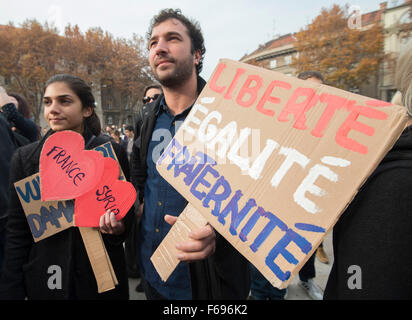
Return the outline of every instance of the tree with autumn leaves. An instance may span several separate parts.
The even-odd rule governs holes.
[[[317,70],[323,74],[327,84],[346,90],[351,90],[356,89],[369,82],[372,76],[377,74],[379,67],[384,58],[383,45],[383,34],[381,25],[377,23],[359,28],[350,28],[348,25],[349,14],[342,8],[335,4],[331,9],[322,9],[320,15],[316,17],[312,23],[296,34],[296,41],[295,45],[298,55],[293,61],[292,65],[298,73],[309,70]]]
[[[128,104],[130,110],[141,97],[144,87],[153,81],[150,75],[143,39],[135,34],[132,39],[115,38],[110,34],[98,28],[92,28],[83,34],[77,26],[68,25],[65,29],[64,35],[60,36],[55,28],[43,25],[34,20],[28,20],[19,27],[10,24],[0,29],[0,75],[7,80],[7,90],[19,93],[26,97],[31,106],[35,121],[39,123],[42,107],[42,97],[44,90],[44,85],[48,78],[57,73],[69,73],[81,77],[94,87],[100,85],[102,81],[110,81],[112,87],[122,93],[123,99],[122,103]]]

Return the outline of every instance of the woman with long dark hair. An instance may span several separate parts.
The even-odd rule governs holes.
[[[128,299],[128,280],[126,272],[123,243],[133,218],[133,207],[123,220],[117,221],[113,214],[110,210],[100,217],[100,230],[119,284],[115,289],[98,295],[96,281],[78,228],[74,227],[65,230],[35,243],[13,183],[38,172],[41,151],[46,139],[56,132],[70,130],[80,133],[84,137],[86,149],[92,149],[111,140],[106,136],[101,134],[100,121],[95,111],[95,101],[90,88],[82,79],[69,75],[55,75],[47,81],[43,100],[44,104],[44,116],[51,129],[47,133],[43,139],[18,149],[13,156],[10,172],[11,183],[8,215],[6,252],[2,277],[0,281],[0,299],[80,299]],[[48,268],[54,265],[61,267],[62,288],[58,290],[50,290],[48,286]],[[116,144],[112,143],[113,147],[125,176],[129,180],[129,170],[126,153]]]

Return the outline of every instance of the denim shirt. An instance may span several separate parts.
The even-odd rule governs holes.
[[[150,260],[150,258],[172,227],[163,219],[166,214],[177,216],[183,211],[187,204],[186,199],[179,194],[158,172],[156,168],[156,162],[167,146],[190,111],[191,107],[187,109],[179,115],[174,116],[170,113],[163,96],[156,114],[157,118],[148,149],[147,160],[147,178],[144,190],[144,208],[141,225],[141,231],[139,244],[140,248],[139,253],[141,266],[141,270],[146,281],[164,297],[167,299],[178,300],[183,299],[188,300],[192,298],[190,280],[189,265],[186,263],[180,263],[166,282],[162,281]]]

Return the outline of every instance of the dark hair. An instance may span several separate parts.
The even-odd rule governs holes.
[[[195,68],[198,76],[202,70],[203,66],[203,61],[206,50],[204,44],[204,40],[200,26],[198,22],[192,19],[189,19],[183,15],[180,9],[172,9],[164,9],[159,12],[159,14],[153,17],[148,31],[146,35],[147,42],[151,39],[152,32],[154,27],[167,20],[172,19],[176,19],[180,21],[188,30],[188,34],[191,40],[191,51],[192,55],[195,51],[199,50],[201,54],[201,57],[198,64]]]
[[[125,129],[126,130],[131,131],[129,132],[134,132],[134,130],[133,126],[129,125],[130,126],[126,126]]]
[[[7,95],[14,97],[17,100],[18,104],[18,111],[22,114],[24,118],[29,119],[31,118],[31,110],[28,103],[21,95],[15,93],[11,93]]]
[[[322,81],[323,84],[324,82],[324,78],[322,74],[320,72],[316,71],[303,71],[305,72],[301,72],[298,76],[299,79],[306,80],[313,77],[314,78],[316,78]]]
[[[160,85],[156,84],[151,84],[153,85],[150,85],[146,87],[145,88],[143,94],[143,96],[146,96],[146,94],[149,89],[154,89],[152,88],[158,89],[162,92],[163,92],[162,87]]]
[[[50,84],[58,82],[62,82],[68,85],[71,90],[78,96],[81,101],[83,108],[92,107],[93,112],[90,116],[85,119],[85,125],[91,130],[94,135],[98,136],[101,132],[101,125],[100,120],[95,111],[95,100],[91,88],[85,81],[78,77],[72,75],[66,74],[59,74],[51,77],[46,83],[45,88],[47,88]]]

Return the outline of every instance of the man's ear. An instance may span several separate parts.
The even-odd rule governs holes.
[[[202,57],[201,52],[200,50],[196,50],[194,53],[194,57],[195,65],[198,65],[200,63],[201,57]]]

